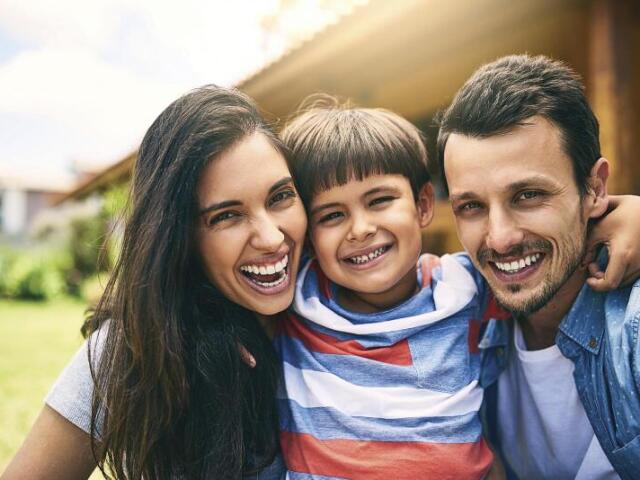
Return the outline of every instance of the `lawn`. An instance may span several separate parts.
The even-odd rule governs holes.
[[[82,338],[79,331],[84,315],[85,305],[78,301],[65,299],[42,303],[38,302],[20,302],[0,300],[0,417],[2,424],[0,431],[0,472],[2,472],[10,459],[17,450],[43,404],[43,399],[54,380],[82,342]]]

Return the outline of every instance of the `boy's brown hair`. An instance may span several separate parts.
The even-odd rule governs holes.
[[[427,154],[423,136],[419,129],[402,117],[386,109],[357,108],[347,104],[341,104],[336,98],[324,95],[315,95],[304,101],[297,114],[283,129],[280,136],[290,151],[289,164],[300,195],[307,206],[315,193],[356,180],[362,180],[375,174],[400,174],[407,178],[417,200],[420,188],[431,180],[427,168]]]

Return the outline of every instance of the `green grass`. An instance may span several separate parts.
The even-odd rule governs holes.
[[[83,320],[85,305],[78,301],[65,299],[48,302],[21,302],[0,300],[0,417],[2,424],[0,431],[0,471],[1,473],[19,447],[36,417],[43,406],[43,399],[53,382],[81,343],[82,339],[79,330]]]

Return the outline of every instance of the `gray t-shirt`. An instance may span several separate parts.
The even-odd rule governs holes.
[[[104,340],[106,329],[95,331],[82,345],[60,375],[46,396],[45,403],[69,421],[89,434],[93,391],[94,384],[92,380],[87,353],[88,342],[91,342],[92,350],[92,358],[95,370]],[[245,477],[246,480],[280,480],[284,478],[286,471],[281,457],[278,456],[273,463],[258,474]],[[99,437],[101,429],[101,420],[100,417],[96,429]]]

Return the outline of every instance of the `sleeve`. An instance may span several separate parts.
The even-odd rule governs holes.
[[[489,290],[485,280],[481,273],[474,266],[469,256],[466,252],[459,252],[452,255],[470,274],[473,278],[477,288],[479,301],[479,302],[483,309],[486,304],[487,296]]]
[[[104,337],[103,332],[107,330],[103,328],[94,333],[85,341],[59,376],[45,398],[45,403],[69,421],[86,432],[90,432],[91,411],[94,385],[90,370],[87,352],[88,342],[92,342],[92,356],[95,352],[95,359],[99,358]],[[101,430],[101,415],[97,427],[98,435]],[[97,360],[93,366],[97,366]]]

